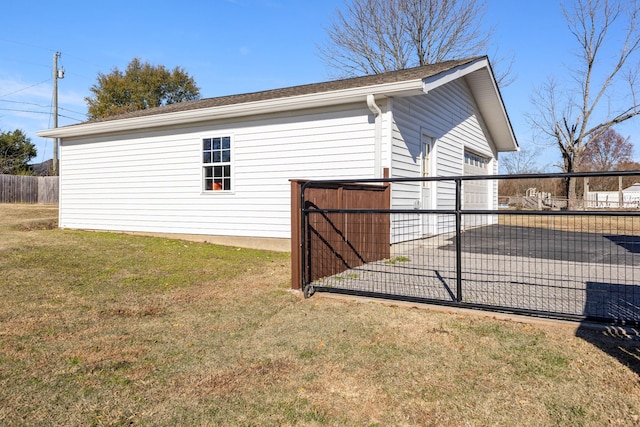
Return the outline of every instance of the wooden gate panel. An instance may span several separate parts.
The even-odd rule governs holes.
[[[366,263],[390,257],[390,215],[386,213],[359,213],[347,212],[351,209],[390,209],[390,185],[324,184],[320,188],[317,183],[305,189],[304,208],[311,211],[307,214],[307,227],[303,237],[301,227],[302,211],[300,191],[305,181],[292,181],[292,288],[300,289],[302,282],[302,260],[301,251],[305,250],[305,259],[310,276],[306,280],[311,281],[324,277],[330,276]],[[342,212],[312,212],[316,210],[330,209],[345,210]]]

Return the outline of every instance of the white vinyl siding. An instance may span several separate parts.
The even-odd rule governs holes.
[[[61,168],[60,227],[71,228],[214,235],[290,238],[290,179],[374,178],[374,127],[366,104],[355,108],[330,109],[285,117],[265,118],[227,123],[216,123],[189,128],[150,131],[125,135],[62,141]],[[233,148],[233,192],[203,191],[203,138],[231,135]]]
[[[435,159],[435,170],[432,171],[434,176],[459,176],[464,174],[464,152],[466,147],[492,160],[495,156],[493,147],[476,110],[472,95],[464,81],[460,79],[438,88],[425,95],[396,99],[393,103],[393,115],[394,123],[392,143],[392,177],[420,177],[420,137],[423,132],[436,140],[433,155]],[[416,183],[407,183],[402,185],[394,184],[391,203],[394,208],[411,209],[420,198],[420,185]],[[453,181],[433,183],[435,196],[431,206],[440,209],[455,209],[455,185]],[[450,232],[451,218],[441,214],[435,232]],[[392,235],[392,241],[397,241],[401,237]],[[420,229],[416,224],[415,229]]]
[[[382,171],[376,171],[375,118],[363,99],[362,103],[215,121],[205,123],[95,137],[64,138],[61,146],[60,227],[68,228],[250,237],[290,238],[290,179],[328,179],[373,178]],[[476,109],[471,92],[462,78],[424,94],[376,101],[381,109],[381,166],[390,168],[391,177],[420,177],[421,140],[423,133],[434,139],[431,174],[437,176],[455,176],[464,174],[464,150],[470,150],[489,159],[488,172],[495,174],[497,169],[496,153]],[[203,139],[229,136],[231,143],[231,185],[228,191],[207,191],[204,185]],[[413,209],[421,200],[420,182],[392,185],[392,208]],[[456,200],[454,182],[431,183],[434,196],[431,201],[433,208],[452,209]],[[435,232],[448,231],[448,218],[439,217]],[[497,206],[497,184],[490,186],[488,198]],[[423,230],[420,224],[415,224],[417,234]]]

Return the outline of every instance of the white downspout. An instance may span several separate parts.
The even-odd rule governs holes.
[[[370,110],[375,116],[374,152],[374,178],[382,178],[382,112],[378,105],[375,102],[375,98],[373,94],[367,94],[367,105]]]

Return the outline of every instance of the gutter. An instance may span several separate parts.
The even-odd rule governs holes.
[[[403,96],[421,94],[423,86],[422,79],[388,83],[365,87],[281,98],[181,111],[170,113],[162,113],[131,118],[84,123],[40,131],[36,134],[41,137],[55,138],[82,137],[86,136],[119,132],[187,124],[200,122],[270,113],[336,105],[363,102],[373,90],[383,96]]]
[[[382,111],[376,103],[374,94],[367,94],[367,105],[370,110],[375,116],[374,150],[374,178],[381,178],[382,176]]]

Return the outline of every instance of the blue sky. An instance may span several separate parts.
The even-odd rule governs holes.
[[[336,8],[344,6],[343,0],[235,0],[181,1],[113,0],[108,3],[60,0],[51,2],[24,0],[2,3],[3,24],[0,30],[0,131],[22,129],[39,150],[35,163],[52,157],[52,141],[37,136],[36,131],[52,127],[52,65],[54,52],[61,52],[58,66],[65,69],[65,78],[59,81],[60,127],[86,120],[86,97],[99,72],[108,73],[115,67],[124,70],[133,57],[138,57],[155,65],[180,66],[196,80],[205,98],[330,80],[333,75],[318,55],[316,46],[326,41],[326,31]],[[539,152],[538,162],[552,171],[551,164],[558,162],[557,148],[535,145],[525,114],[531,109],[530,96],[550,75],[563,76],[565,64],[570,65],[572,44],[558,1],[488,0],[485,23],[495,29],[493,43],[500,55],[515,57],[512,70],[515,81],[501,91],[520,146]],[[617,129],[633,142],[640,139],[640,118]]]

